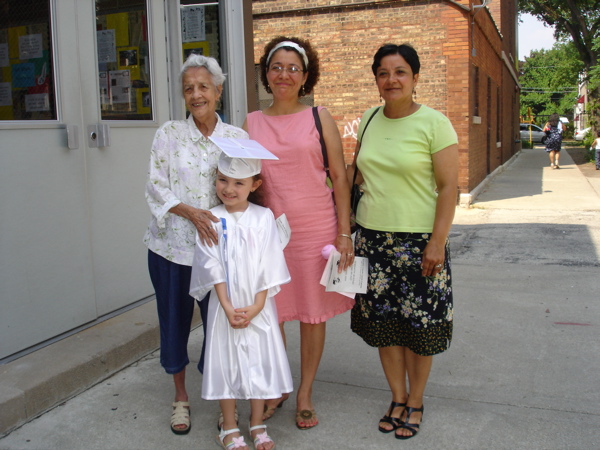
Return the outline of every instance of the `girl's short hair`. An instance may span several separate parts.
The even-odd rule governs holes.
[[[420,60],[417,52],[409,43],[404,43],[400,45],[392,44],[385,44],[378,49],[374,56],[372,67],[372,71],[375,76],[377,75],[377,70],[381,65],[381,61],[384,57],[398,54],[404,58],[411,68],[413,75],[419,73],[420,69]]]
[[[308,60],[308,69],[306,66],[300,53],[293,47],[281,47],[284,49],[296,52],[302,62],[303,70],[308,73],[304,87],[303,94],[299,92],[299,96],[310,94],[318,82],[320,75],[319,61],[318,54],[308,41],[300,38],[294,37],[289,38],[284,36],[277,36],[270,41],[264,48],[263,54],[259,60],[261,82],[268,93],[271,93],[267,78],[267,73],[269,69],[267,60],[272,49],[281,42],[286,41],[294,42],[304,49]]]
[[[226,77],[216,59],[211,57],[191,53],[182,66],[180,73],[180,82],[183,83],[183,78],[188,69],[193,68],[205,68],[210,73],[213,82],[215,86],[221,86],[225,81]]]

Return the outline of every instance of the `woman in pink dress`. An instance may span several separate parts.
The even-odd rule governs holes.
[[[317,53],[306,40],[278,36],[267,44],[260,60],[261,80],[266,90],[273,95],[273,102],[267,109],[249,114],[243,127],[251,136],[278,157],[279,161],[264,161],[262,173],[265,184],[265,203],[277,217],[285,213],[291,228],[291,239],[284,251],[292,282],[283,286],[276,298],[279,321],[284,338],[283,322],[300,320],[301,380],[297,393],[296,425],[300,429],[312,428],[319,423],[312,400],[312,387],[324,347],[327,320],[352,308],[355,301],[338,293],[326,292],[320,281],[326,262],[321,253],[324,246],[332,243],[342,255],[341,264],[343,270],[353,263],[354,259],[350,227],[350,190],[345,174],[345,166],[340,135],[336,123],[326,109],[318,108],[328,159],[330,176],[333,186],[335,202],[327,185],[321,146],[311,107],[300,102],[299,98],[311,92],[319,79],[319,62]],[[266,402],[264,420],[269,419],[288,396]]]

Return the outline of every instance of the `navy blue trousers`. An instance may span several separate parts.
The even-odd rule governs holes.
[[[189,359],[187,350],[194,308],[194,299],[189,294],[191,275],[191,266],[182,265],[172,262],[149,250],[148,255],[148,262],[150,277],[155,291],[160,329],[160,362],[167,374],[176,374],[182,371],[189,363]],[[206,328],[208,309],[209,294],[199,303],[204,333],[206,337]],[[203,372],[205,347],[204,340],[198,368]]]

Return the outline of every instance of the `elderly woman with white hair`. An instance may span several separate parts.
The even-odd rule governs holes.
[[[187,349],[195,300],[189,295],[191,270],[194,254],[196,232],[206,245],[217,244],[217,237],[211,223],[219,220],[208,210],[219,203],[215,188],[216,168],[221,152],[208,136],[247,138],[247,133],[240,128],[224,123],[215,111],[221,96],[225,77],[217,61],[213,58],[191,54],[181,68],[182,92],[190,115],[187,120],[168,121],[157,130],[152,146],[145,193],[152,217],[143,241],[149,249],[148,256],[149,273],[155,290],[160,328],[160,361],[167,374],[173,375],[175,391],[171,421],[171,430],[176,434],[187,434],[191,429],[189,401],[185,383],[185,370],[189,362]],[[208,298],[199,303],[204,324],[208,308]],[[204,349],[198,367],[202,372]]]

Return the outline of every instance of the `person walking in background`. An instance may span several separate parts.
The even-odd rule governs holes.
[[[265,399],[278,398],[293,391],[293,383],[285,348],[278,324],[277,312],[274,298],[281,286],[290,280],[273,213],[260,205],[259,189],[262,183],[260,176],[261,159],[230,158],[223,152],[219,160],[216,184],[217,194],[222,203],[210,210],[220,221],[212,226],[219,237],[219,246],[206,246],[198,238],[192,270],[190,294],[200,301],[211,290],[219,300],[211,299],[208,314],[206,361],[202,385],[202,398],[209,400],[220,400],[223,421],[218,439],[223,448],[248,448],[236,422],[236,399],[249,399],[251,406],[249,429],[256,450],[270,450],[275,446],[263,423]]]
[[[160,330],[160,361],[167,374],[172,375],[175,387],[175,398],[172,405],[171,430],[176,434],[187,434],[191,428],[189,400],[185,384],[185,369],[189,362],[187,347],[194,307],[194,300],[189,294],[191,267],[193,259],[196,233],[209,245],[218,243],[212,223],[218,220],[208,209],[218,204],[215,188],[215,175],[220,149],[207,138],[212,135],[223,137],[247,138],[247,133],[242,129],[223,123],[216,112],[217,103],[221,96],[225,77],[217,61],[213,58],[191,54],[182,67],[180,77],[183,95],[190,115],[187,120],[165,122],[157,131],[152,146],[145,194],[152,217],[143,241],[147,247],[150,277],[155,290]],[[200,303],[203,324],[206,324],[206,314],[208,303],[207,299]],[[202,355],[198,366],[202,369],[203,361]]]
[[[545,151],[548,152],[552,169],[560,169],[559,162],[562,140],[563,126],[558,114],[554,113],[549,118],[543,129],[547,136],[546,141],[546,147]]]
[[[594,149],[595,151],[595,160],[596,170],[600,170],[600,131],[597,132],[597,137],[592,143],[590,150]]]
[[[318,108],[327,153],[335,203],[327,183],[319,135],[311,108],[299,102],[300,97],[311,93],[319,78],[319,61],[317,53],[307,40],[278,36],[268,43],[260,60],[261,80],[265,89],[274,96],[272,104],[264,110],[250,113],[243,127],[256,140],[278,157],[279,161],[264,161],[262,175],[265,181],[265,205],[273,210],[276,217],[285,213],[292,231],[291,239],[284,251],[292,279],[275,298],[283,337],[285,321],[300,320],[301,375],[297,396],[296,426],[300,429],[309,429],[319,424],[312,398],[312,388],[324,348],[327,320],[352,308],[354,300],[334,292],[326,292],[320,281],[326,263],[321,254],[323,247],[333,243],[341,255],[341,266],[344,270],[353,263],[354,257],[350,226],[350,192],[346,177],[342,146],[338,128],[330,113],[324,108]],[[266,402],[264,420],[270,418],[289,396],[285,396]]]
[[[386,44],[375,52],[372,69],[383,107],[369,109],[363,116],[358,131],[361,141],[357,143],[355,161],[346,171],[350,181],[358,165],[357,184],[362,184],[364,194],[359,204],[356,219],[358,227],[355,243],[355,255],[369,258],[369,281],[367,294],[358,294],[351,315],[351,328],[369,345],[378,348],[382,366],[392,394],[392,402],[377,426],[382,433],[394,433],[397,439],[409,439],[417,434],[423,418],[423,397],[432,365],[432,356],[446,350],[451,343],[453,324],[453,303],[448,236],[453,219],[457,200],[458,166],[457,135],[448,119],[441,113],[414,101],[415,90],[419,80],[420,64],[417,52],[409,45]]]

